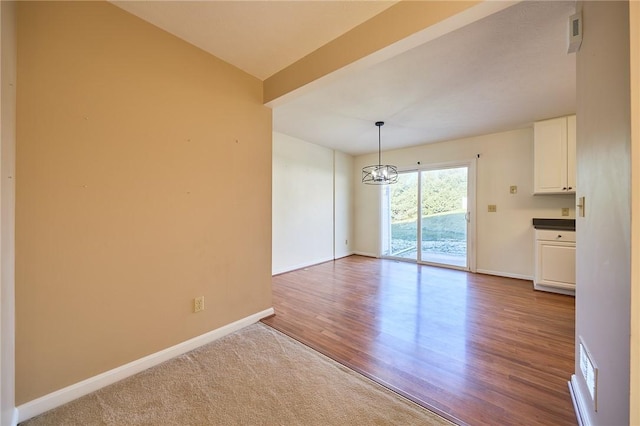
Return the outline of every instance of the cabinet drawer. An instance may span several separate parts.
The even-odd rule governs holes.
[[[575,243],[575,231],[568,231],[560,230],[562,231],[554,230],[535,230],[536,240],[555,241],[571,242]]]

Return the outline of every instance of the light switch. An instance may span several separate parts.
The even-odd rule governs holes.
[[[578,216],[581,217],[585,217],[585,197],[583,196],[581,197],[579,197],[577,205],[578,209]]]
[[[495,205],[488,205],[488,212],[497,212],[497,206]]]

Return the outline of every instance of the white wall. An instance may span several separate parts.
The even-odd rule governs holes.
[[[0,425],[4,426],[16,423],[15,414],[15,337],[14,279],[15,273],[14,261],[15,257],[15,147],[16,73],[16,18],[14,2],[2,1],[0,5],[1,30],[0,39],[0,56],[1,60],[0,75],[0,130],[0,154],[1,158],[0,169],[1,188],[0,209],[0,319],[0,411]]]
[[[272,245],[273,251],[272,273],[276,274],[345,256],[350,254],[351,234],[351,207],[352,157],[314,144],[279,133],[273,132],[273,199],[272,203],[273,237]]]
[[[383,162],[403,168],[415,167],[418,161],[423,165],[431,163],[442,163],[474,159],[480,153],[477,163],[477,183],[476,198],[477,202],[476,265],[479,272],[519,278],[532,279],[534,272],[534,230],[532,226],[532,217],[561,218],[561,208],[570,208],[570,217],[575,218],[575,197],[571,195],[533,195],[533,127],[512,131],[426,145],[383,153]],[[379,187],[355,183],[355,251],[360,254],[379,255]],[[365,165],[377,161],[377,154],[355,157],[355,169],[359,170]],[[487,213],[487,204],[497,204],[497,213]],[[510,194],[509,188],[512,184],[518,187],[518,194]],[[353,182],[360,182],[358,175]]]
[[[575,376],[572,380],[573,389],[582,407],[586,423],[596,425],[629,425],[630,329],[631,210],[630,121],[629,2],[585,2],[581,5],[584,27],[583,41],[577,57],[577,141],[578,197],[585,196],[585,217],[576,218],[577,236],[576,348],[581,338],[598,368],[597,412],[581,375],[579,360],[576,352]]]
[[[334,163],[335,169],[334,178],[334,206],[335,236],[334,257],[339,258],[347,256],[353,253],[352,247],[353,243],[353,189],[354,161],[353,157],[338,151],[334,151]]]

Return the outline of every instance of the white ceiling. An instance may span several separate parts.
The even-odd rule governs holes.
[[[524,1],[383,62],[322,84],[273,109],[274,130],[304,140],[355,155],[377,151],[377,121],[386,121],[382,131],[382,149],[386,150],[526,127],[536,120],[575,113],[575,54],[567,54],[568,17],[575,12],[575,1]],[[393,2],[316,0],[312,1],[296,1],[114,2],[119,6],[262,79],[281,69],[393,4]]]
[[[575,54],[567,54],[568,17],[575,12],[575,2],[522,2],[393,58],[306,94],[274,109],[274,130],[311,142],[356,155],[378,150],[376,121],[385,121],[385,126],[381,129],[383,150],[486,134],[529,126],[534,121],[575,112]]]

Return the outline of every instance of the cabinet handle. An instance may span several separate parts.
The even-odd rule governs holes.
[[[562,235],[558,235],[557,237],[558,239],[562,238]]]
[[[573,187],[568,187],[568,190],[571,190],[572,188]]]
[[[563,187],[562,190],[567,190],[567,187]]]

